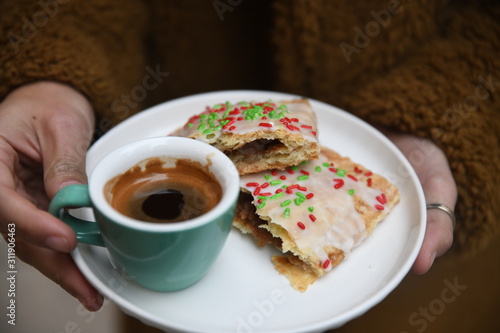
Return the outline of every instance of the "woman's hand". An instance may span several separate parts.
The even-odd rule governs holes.
[[[408,159],[415,170],[423,188],[424,193],[427,204],[436,203],[444,204],[454,211],[457,197],[457,192],[456,185],[449,167],[447,159],[441,149],[428,140],[418,138],[411,135],[391,133],[385,133]],[[433,209],[427,211],[427,227],[423,244],[414,264],[412,270],[418,274],[424,274],[430,269],[436,257],[443,255],[451,246],[453,241],[453,225],[450,217],[443,211]]]
[[[15,247],[16,255],[54,281],[76,298],[89,310],[98,310],[104,300],[82,275],[69,254],[76,247],[76,239],[73,230],[58,219],[47,213],[48,204],[57,191],[66,185],[86,182],[85,167],[86,152],[91,140],[94,127],[94,117],[92,109],[87,99],[77,91],[66,85],[50,82],[38,82],[21,87],[10,93],[0,105],[0,230],[5,237],[8,224],[15,224]]]

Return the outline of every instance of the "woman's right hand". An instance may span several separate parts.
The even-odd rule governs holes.
[[[48,204],[57,191],[66,185],[86,183],[85,163],[86,153],[92,138],[94,127],[94,115],[89,101],[80,93],[67,85],[51,82],[37,82],[18,88],[10,93],[0,104],[0,231],[5,237],[9,229],[15,228],[15,254],[22,260],[31,265],[58,284],[82,303],[88,310],[95,311],[101,307],[103,298],[88,282],[74,263],[70,254],[76,245],[75,235],[71,228],[47,212]]]

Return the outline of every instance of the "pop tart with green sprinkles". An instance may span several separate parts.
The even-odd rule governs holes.
[[[318,133],[316,115],[307,99],[298,99],[289,101],[278,101],[252,102],[242,101],[235,103],[227,102],[209,106],[203,111],[191,117],[179,130],[175,131],[172,135],[193,138],[207,143],[224,152],[233,162],[241,175],[253,173],[271,169],[283,170],[287,167],[318,158],[319,150]]]
[[[242,232],[253,236],[259,246],[272,245],[284,254],[271,257],[275,268],[288,278],[294,288],[303,292],[319,278],[330,272],[346,258],[354,248],[361,244],[390,212],[400,199],[399,191],[390,181],[330,149],[322,147],[319,158],[280,170],[269,170],[240,177],[241,193],[238,202],[237,212],[233,225]]]

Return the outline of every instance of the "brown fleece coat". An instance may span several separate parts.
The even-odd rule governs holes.
[[[96,131],[101,134],[120,121],[146,107],[179,96],[220,89],[269,89],[299,94],[327,102],[351,112],[372,124],[430,139],[442,148],[448,157],[459,191],[454,249],[456,254],[473,253],[487,247],[490,240],[496,238],[500,229],[500,194],[496,186],[500,183],[500,120],[500,5],[498,1],[420,0],[330,1],[326,0],[214,1],[53,0],[49,1],[6,0],[0,2],[2,21],[0,28],[0,96],[4,97],[17,86],[40,80],[52,80],[70,84],[87,96],[95,108],[98,119]]]

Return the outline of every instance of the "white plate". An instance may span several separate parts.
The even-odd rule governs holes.
[[[337,327],[362,314],[381,301],[400,283],[411,267],[421,246],[425,230],[426,214],[423,193],[414,171],[399,150],[376,129],[348,113],[321,102],[310,100],[318,116],[320,142],[392,180],[400,190],[402,200],[365,242],[355,249],[347,259],[326,276],[315,283],[304,293],[296,292],[284,277],[275,270],[270,260],[274,250],[268,247],[263,249],[257,248],[249,237],[232,230],[223,251],[208,275],[195,285],[182,291],[171,293],[162,293],[146,290],[119,274],[109,260],[105,248],[79,244],[73,253],[74,260],[85,276],[101,293],[114,302],[125,312],[149,325],[171,332],[211,332],[215,333],[236,332],[318,332]],[[141,138],[166,135],[183,124],[190,116],[203,110],[205,106],[227,101],[234,102],[245,100],[289,99],[297,96],[265,91],[222,91],[185,97],[158,105],[128,119],[110,131],[93,145],[88,154],[87,172],[91,170],[100,159],[116,147]],[[92,219],[92,214],[87,210],[79,210],[80,216]]]

